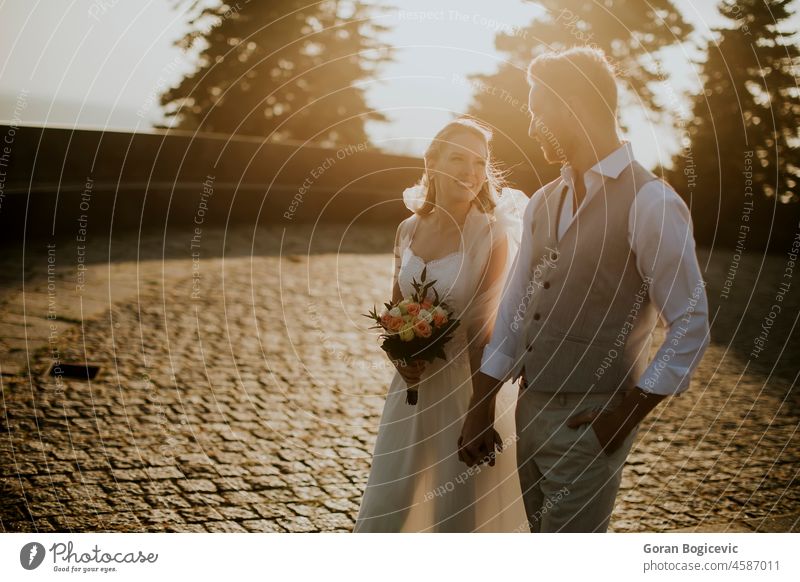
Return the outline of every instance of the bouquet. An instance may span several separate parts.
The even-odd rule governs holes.
[[[437,290],[433,287],[436,281],[426,282],[427,266],[422,271],[419,282],[414,278],[411,283],[415,291],[410,297],[403,299],[396,304],[384,303],[385,309],[379,316],[375,308],[369,313],[364,315],[378,323],[370,329],[380,329],[381,347],[393,361],[398,361],[401,366],[409,365],[412,360],[423,360],[429,363],[437,358],[446,359],[444,347],[460,323],[446,303],[440,300]],[[417,404],[418,385],[412,385],[407,388],[406,402],[411,405]],[[428,298],[427,294],[431,288],[434,295],[433,299]]]

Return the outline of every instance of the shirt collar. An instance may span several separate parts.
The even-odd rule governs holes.
[[[609,177],[615,179],[619,176],[626,167],[631,164],[634,159],[632,147],[629,141],[623,141],[622,145],[607,156],[598,162],[588,170],[584,179],[585,181],[592,174]],[[562,165],[561,172],[561,177],[570,187],[574,187],[575,172],[569,163]]]
[[[622,145],[592,167],[589,171],[615,179],[618,178],[624,169],[631,164],[634,159],[631,144],[627,141],[623,141]]]

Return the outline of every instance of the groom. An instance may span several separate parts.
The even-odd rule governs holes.
[[[663,398],[685,391],[708,343],[708,312],[704,285],[697,262],[688,208],[674,190],[634,160],[631,144],[619,140],[617,126],[617,85],[612,69],[602,52],[584,47],[538,56],[528,68],[530,135],[540,143],[548,162],[561,164],[561,176],[534,193],[525,210],[521,245],[505,287],[490,343],[484,349],[480,371],[474,379],[472,400],[459,442],[459,458],[472,467],[492,458],[501,442],[493,427],[495,395],[506,380],[522,379],[516,411],[518,471],[529,524],[533,532],[606,532],[621,480],[622,469],[641,422]],[[666,338],[652,361],[649,357],[653,329],[659,317],[668,327]]]

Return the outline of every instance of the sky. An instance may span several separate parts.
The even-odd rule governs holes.
[[[20,125],[49,125],[145,131],[164,119],[158,105],[158,94],[192,69],[192,65],[173,43],[187,32],[186,16],[175,10],[173,0],[0,0],[0,120],[14,120]],[[503,56],[494,49],[495,34],[504,28],[524,25],[545,11],[534,2],[519,1],[449,0],[438,2],[433,14],[430,0],[397,0],[378,19],[391,28],[384,39],[396,47],[396,61],[383,66],[379,79],[365,84],[369,104],[389,117],[389,124],[371,123],[367,129],[372,140],[385,150],[420,155],[437,128],[468,108],[472,89],[463,79],[469,74],[494,72]],[[675,4],[696,27],[694,43],[674,48],[662,55],[664,67],[672,75],[671,90],[675,98],[669,107],[678,113],[688,103],[683,95],[700,87],[692,60],[699,55],[694,44],[710,37],[710,29],[720,23],[715,0],[675,0]],[[623,120],[634,129],[624,137],[631,140],[638,157],[646,166],[667,161],[678,147],[677,132],[669,127],[650,124],[642,111],[632,107],[623,114]]]

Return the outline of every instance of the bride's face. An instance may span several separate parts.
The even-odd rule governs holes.
[[[450,202],[457,202],[470,201],[476,197],[487,180],[487,168],[488,148],[485,140],[468,132],[459,132],[448,139],[448,142],[442,145],[439,155],[432,163],[432,179],[436,180],[437,204],[446,205]]]

